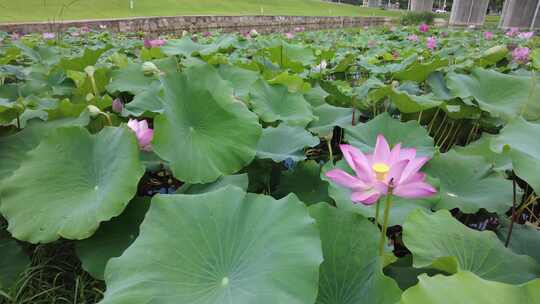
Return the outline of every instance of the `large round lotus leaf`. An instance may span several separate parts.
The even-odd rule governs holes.
[[[313,109],[313,114],[318,118],[311,122],[308,126],[308,130],[322,137],[326,137],[332,135],[335,127],[338,126],[343,128],[348,127],[352,127],[353,109],[349,108],[336,107],[325,103],[325,104],[318,106]]]
[[[540,297],[540,279],[534,280],[522,285],[510,285],[502,283],[489,281],[480,278],[472,273],[464,271],[452,276],[447,276],[439,275],[432,277],[423,274],[419,278],[419,284],[409,289],[403,293],[401,301],[397,304],[418,304],[422,303],[437,304],[478,304],[482,303],[497,304],[537,304]]]
[[[144,172],[144,168],[140,162],[137,142],[134,133],[128,129],[107,127],[96,135],[91,135],[86,129],[78,127],[57,128],[33,150],[29,152],[19,168],[11,176],[4,180],[0,190],[0,211],[9,222],[8,229],[15,238],[33,243],[44,243],[53,241],[62,237],[68,239],[84,239],[90,237],[97,229],[100,223],[120,214],[136,192],[138,183]]]
[[[437,99],[433,94],[425,95],[415,95],[411,94],[406,91],[395,89],[392,85],[388,85],[380,88],[371,92],[370,93],[370,100],[375,102],[387,97],[395,106],[400,112],[405,113],[416,113],[425,110],[437,107],[441,105],[442,101]]]
[[[465,155],[452,150],[444,154],[437,155],[425,166],[425,172],[434,177],[440,179],[440,190],[441,200],[436,209],[450,209],[459,208],[462,212],[469,213],[475,213],[482,208],[488,211],[503,214],[511,207],[513,198],[512,183],[499,174],[492,171],[492,165],[481,156]]]
[[[27,127],[21,131],[10,136],[0,137],[0,167],[0,181],[9,176],[15,171],[26,158],[26,153],[34,149],[39,144],[43,137],[47,136],[51,131],[59,127],[70,126],[86,126],[89,121],[89,116],[87,111],[85,111],[77,118],[67,118],[48,122],[44,122],[40,120],[35,120],[29,121]]]
[[[433,60],[428,62],[422,62],[418,60],[410,61],[412,64],[406,66],[401,70],[394,74],[394,78],[401,80],[409,80],[418,82],[422,82],[427,79],[430,74],[438,69],[442,67],[448,66],[449,62],[448,58],[441,58],[437,57]]]
[[[376,205],[367,206],[360,203],[353,203],[351,199],[352,190],[342,187],[334,183],[323,174],[332,169],[331,163],[327,163],[323,168],[321,178],[329,183],[328,190],[329,196],[334,199],[338,208],[356,212],[368,218],[374,218],[376,214]],[[402,225],[411,212],[420,208],[428,212],[435,208],[440,199],[439,194],[432,197],[424,199],[405,199],[397,197],[394,197],[391,211],[389,217],[389,226]],[[344,160],[337,162],[335,167],[343,170],[353,175],[353,171]],[[381,198],[380,213],[380,219],[382,222],[382,217],[384,210],[385,197]]]
[[[321,244],[314,220],[310,218],[306,208],[294,195],[277,201],[268,196],[249,194],[238,188],[230,186],[216,191],[197,195],[157,195],[152,201],[150,209],[142,225],[139,236],[120,258],[112,259],[107,265],[106,274],[107,290],[102,304],[131,303],[153,303],[167,304],[185,303],[214,304],[222,303],[249,304],[256,303],[265,304],[286,303],[295,304],[314,303],[317,293],[319,266],[322,261]]]
[[[513,227],[511,236],[509,244],[509,248],[514,252],[518,254],[531,256],[533,258],[540,264],[540,230],[533,226],[528,224],[522,225],[515,223]],[[510,225],[509,221],[503,221],[503,222],[497,231],[497,235],[502,242],[506,242],[508,235],[509,225]]]
[[[426,129],[422,127],[415,121],[403,123],[398,120],[393,118],[385,112],[366,123],[357,125],[353,127],[349,127],[345,128],[345,140],[365,153],[372,153],[374,149],[378,134],[383,134],[391,146],[401,143],[402,147],[413,148],[417,148],[417,156],[432,156],[435,150],[433,139],[427,133]]]
[[[535,84],[531,77],[503,74],[493,70],[485,70],[480,68],[476,68],[471,75],[467,75],[451,73],[447,76],[449,89],[454,95],[463,99],[473,97],[481,108],[492,115],[503,119],[509,121],[516,117],[523,115],[528,120],[537,120],[540,116],[540,104],[537,102],[540,98],[540,86]]]
[[[21,274],[26,268],[29,265],[30,261],[28,257],[14,239],[11,238],[5,233],[0,232],[0,251],[1,255],[0,262],[0,296],[2,290],[7,291],[11,288]],[[1,303],[1,296],[0,301]]]
[[[540,266],[535,260],[528,256],[516,254],[504,246],[493,232],[489,231],[482,232],[470,229],[452,217],[448,211],[442,210],[434,214],[428,214],[419,210],[412,213],[403,226],[403,240],[406,246],[413,254],[415,267],[431,267],[451,273],[455,273],[463,270],[472,272],[485,279],[513,284],[520,284],[536,278],[540,276]]]
[[[232,185],[247,191],[249,182],[249,178],[247,172],[242,174],[234,175],[220,177],[219,179],[214,182],[205,184],[190,184],[186,183],[175,192],[178,194],[200,194],[214,191],[227,186]]]
[[[157,82],[156,78],[152,76],[145,76],[142,65],[133,63],[126,67],[116,70],[112,72],[111,81],[107,86],[107,90],[112,93],[117,92],[129,92],[135,95],[145,91],[150,87],[151,87],[153,82]]]
[[[247,100],[249,96],[249,92],[251,87],[260,77],[259,73],[255,71],[249,70],[234,66],[230,65],[221,65],[218,70],[221,77],[226,81],[233,87],[234,95],[242,100]]]
[[[304,151],[305,147],[312,147],[316,146],[320,143],[319,139],[301,127],[292,127],[282,124],[275,128],[269,127],[264,129],[260,140],[257,146],[257,158],[266,159],[271,159],[277,162],[283,161],[289,158],[295,161],[305,160],[306,158]]]
[[[279,198],[284,197],[290,193],[294,193],[303,202],[308,205],[322,202],[326,202],[330,203],[332,200],[328,194],[328,183],[320,178],[321,168],[313,159],[305,162],[301,162],[291,171],[289,170],[282,172],[276,191],[274,195]]]
[[[232,98],[232,89],[222,80],[213,67],[209,65],[196,65],[182,73],[170,74],[163,79],[164,94],[162,102],[165,111],[155,119],[155,130],[153,144],[154,151],[163,159],[168,161],[175,176],[181,180],[192,183],[206,183],[214,181],[221,176],[235,173],[252,161],[256,153],[256,147],[261,133],[261,129],[256,116],[248,110],[244,104]]]
[[[382,262],[378,252],[378,248],[380,233],[373,223],[358,214],[334,208],[324,202],[310,207],[310,214],[316,219],[320,231],[323,250],[324,262],[321,264],[317,304],[355,304],[359,303],[382,304],[393,304],[400,299],[401,291],[395,281],[383,275],[382,268]]]
[[[269,85],[263,80],[258,80],[252,87],[250,94],[254,112],[258,114],[263,121],[269,123],[281,121],[289,125],[304,127],[316,118],[312,112],[311,105],[306,101],[301,93],[290,93],[285,85]]]
[[[480,139],[476,141],[471,143],[464,147],[456,147],[455,149],[459,154],[464,155],[478,156],[482,157],[489,162],[492,167],[494,171],[501,172],[512,169],[512,161],[510,158],[510,153],[507,151],[503,151],[503,153],[498,153],[494,152],[491,148],[492,141],[497,137],[484,133]]]
[[[540,193],[540,143],[539,139],[540,135],[540,124],[536,123],[527,122],[521,118],[517,118],[504,127],[499,136],[493,139],[491,143],[491,148],[496,152],[505,154],[509,153],[513,168],[517,176],[524,180],[538,193]]]
[[[104,279],[105,266],[111,258],[120,256],[136,238],[139,232],[139,228],[149,207],[149,199],[144,199],[141,198],[132,200],[121,215],[107,222],[102,223],[97,232],[90,238],[80,241],[75,244],[77,254],[81,261],[83,269],[90,273],[93,277],[102,280]]]

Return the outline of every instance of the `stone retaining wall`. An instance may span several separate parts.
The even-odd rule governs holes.
[[[303,27],[308,30],[388,25],[397,22],[396,19],[385,17],[322,17],[300,16],[179,16],[175,17],[153,17],[106,20],[92,20],[70,21],[58,23],[6,23],[0,24],[0,31],[25,33],[40,32],[54,32],[64,30],[70,27],[80,27],[87,26],[95,28],[105,27],[109,30],[123,32],[166,33],[176,33],[184,31],[197,32],[217,29],[230,32],[235,31],[247,31],[253,29],[262,32],[291,31],[298,27]]]

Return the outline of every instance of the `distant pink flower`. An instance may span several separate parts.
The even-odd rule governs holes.
[[[112,108],[113,112],[118,113],[122,113],[124,106],[121,100],[117,98],[112,103]]]
[[[377,41],[373,40],[369,40],[367,44],[368,48],[373,48],[377,46]]]
[[[160,39],[152,39],[154,40],[145,39],[144,42],[144,46],[147,48],[155,48],[163,46],[166,42],[166,40]]]
[[[519,35],[519,28],[513,27],[511,28],[507,31],[505,35],[509,37],[513,37],[517,35],[518,33]]]
[[[512,54],[514,61],[525,64],[526,63],[529,61],[530,49],[526,47],[518,47],[513,50]]]
[[[534,35],[536,33],[532,32],[522,32],[518,34],[518,38],[522,39],[527,40],[531,39]]]
[[[149,128],[146,120],[138,121],[134,119],[130,119],[127,124],[130,129],[134,132],[137,138],[139,145],[140,149],[144,151],[151,151],[151,142],[153,138],[153,129]]]
[[[211,36],[211,33],[208,31],[207,31],[203,33],[203,37],[207,38]]]
[[[286,32],[288,33],[285,33],[285,37],[288,39],[292,39],[296,36],[292,33],[290,32]]]
[[[440,36],[444,38],[444,37],[448,37],[449,35],[449,33],[445,31],[444,31],[440,33]]]
[[[251,37],[253,38],[258,36],[259,34],[257,30],[256,29],[252,29],[249,33],[250,37]]]
[[[399,52],[398,52],[394,50],[392,53],[392,56],[394,60],[395,60],[399,59],[400,55]]]
[[[427,157],[416,157],[416,149],[412,148],[403,148],[398,143],[392,150],[383,135],[378,135],[375,149],[373,154],[366,155],[356,148],[349,145],[341,145],[340,147],[346,161],[353,170],[356,176],[351,175],[340,169],[334,169],[327,172],[326,175],[332,182],[352,190],[351,199],[354,203],[361,203],[367,205],[373,205],[382,195],[386,195],[391,182],[393,189],[393,194],[400,197],[407,198],[420,198],[432,196],[437,192],[435,188],[425,182],[426,175],[418,171],[431,159]]]
[[[293,30],[296,32],[304,32],[305,31],[305,27],[297,27]]]
[[[433,50],[437,48],[437,39],[435,37],[431,36],[432,37],[428,37],[427,40],[426,45],[428,49]]]
[[[56,36],[56,34],[54,33],[46,32],[42,34],[43,39],[48,40],[54,39]]]
[[[11,39],[12,41],[16,41],[20,39],[21,35],[17,33],[12,33],[11,35]]]
[[[488,31],[487,31],[483,33],[483,36],[485,40],[492,40],[494,35],[492,32]]]
[[[88,26],[84,26],[80,28],[80,32],[83,33],[87,33],[91,31],[91,28]]]
[[[72,32],[69,34],[73,37],[79,37],[80,36],[80,32],[76,31]]]
[[[414,42],[418,42],[419,40],[418,36],[413,34],[414,35],[409,35],[407,38],[407,40]]]
[[[424,33],[428,32],[430,28],[429,25],[428,25],[424,23],[423,23],[421,24],[420,24],[419,28],[418,28],[420,32]]]

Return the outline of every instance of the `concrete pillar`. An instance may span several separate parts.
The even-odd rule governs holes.
[[[368,0],[368,7],[379,7],[380,5],[381,0]]]
[[[427,11],[431,12],[433,8],[433,4],[434,0],[411,0],[410,6],[410,10],[413,11]]]
[[[522,29],[535,29],[540,28],[540,0],[507,0],[504,4],[503,12],[500,23],[500,27],[504,29],[515,27]]]
[[[471,25],[480,26],[484,24],[485,19],[487,12],[488,7],[490,0],[454,0],[451,13],[449,24],[452,25]]]

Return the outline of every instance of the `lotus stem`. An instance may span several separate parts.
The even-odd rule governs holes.
[[[505,247],[508,247],[510,242],[514,224],[516,220],[516,199],[517,201],[516,186],[515,173],[512,174],[513,188],[513,199],[512,212],[510,225],[506,239],[505,243]]]
[[[334,161],[332,145],[331,140],[332,140],[331,136],[328,140],[327,138],[327,145],[329,152],[329,160],[331,163],[333,168],[334,166]]]
[[[380,199],[379,199],[376,204],[375,222],[375,224],[378,226],[380,223],[379,219],[380,209]]]
[[[430,135],[434,124],[436,119],[437,118],[440,111],[440,107],[439,109],[438,107],[434,115],[429,124],[428,130],[428,134]]]
[[[393,188],[393,182],[391,181],[388,187],[388,189],[386,199],[386,203],[384,215],[384,221],[383,223],[379,246],[379,255],[382,257],[384,253],[385,242],[388,226],[390,210],[392,204]]]

